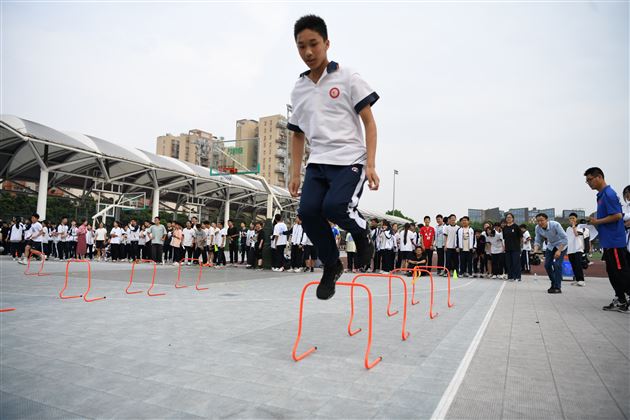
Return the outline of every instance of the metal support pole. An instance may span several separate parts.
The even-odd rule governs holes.
[[[156,187],[153,191],[152,204],[152,219],[159,216],[159,207],[160,193],[160,189]]]
[[[49,172],[46,170],[40,170],[40,177],[38,189],[37,212],[40,216],[40,220],[45,220],[46,218],[47,199],[48,187],[48,178]]]
[[[273,196],[270,194],[269,193],[267,200],[267,209],[266,218],[268,219],[272,219],[273,215]]]
[[[227,191],[225,204],[224,209],[224,226],[228,225],[229,216],[230,212],[230,190],[228,187]]]

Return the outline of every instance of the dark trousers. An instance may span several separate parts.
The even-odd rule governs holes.
[[[237,262],[238,262],[238,243],[235,239],[230,242],[229,247],[229,253],[230,263],[233,264]]]
[[[67,242],[63,241],[59,241],[57,244],[58,256],[59,259],[63,260],[68,258]]]
[[[354,270],[355,266],[355,260],[356,252],[347,252],[347,267],[349,271],[350,271]]]
[[[529,257],[529,252],[531,251],[524,250],[522,251],[521,252],[521,270],[527,272],[529,272],[531,269]]]
[[[448,249],[447,247],[445,254],[446,263],[446,267],[450,272],[453,276],[453,272],[459,268],[459,260],[457,250],[453,248],[454,249]]]
[[[170,244],[170,242],[165,242],[164,247],[163,245],[164,255],[165,261],[171,261],[173,258],[173,248]]]
[[[183,249],[185,249],[185,255],[183,255],[187,258],[193,258],[194,252],[193,247],[191,246],[187,246]]]
[[[576,252],[574,253],[568,254],[569,259],[574,275],[576,281],[584,281],[584,277],[582,265],[582,252]]]
[[[140,258],[139,254],[138,241],[131,241],[129,245],[129,258],[133,260],[139,259]]]
[[[471,276],[473,271],[472,268],[472,258],[473,256],[471,251],[460,251],[459,256],[459,270],[461,274],[467,273]]]
[[[429,248],[427,249],[426,250],[427,260],[427,264],[428,266],[432,266],[433,264],[433,250]],[[426,270],[431,271],[430,267]]]
[[[87,247],[87,254],[90,260],[93,259],[94,249],[94,245],[92,244],[88,244]]]
[[[145,244],[142,251],[143,251],[142,259],[152,259],[152,248],[150,240],[149,242],[145,243]]]
[[[511,250],[505,252],[505,260],[506,270],[508,278],[517,280],[521,278],[520,250]]]
[[[502,275],[504,271],[505,255],[504,253],[500,253],[498,254],[492,254],[491,258],[492,264],[492,275],[496,275],[497,276]]]
[[[295,244],[291,246],[291,267],[294,269],[303,267],[303,250],[301,246],[299,245],[295,245]]]
[[[162,261],[163,249],[163,245],[161,244],[152,244],[152,255],[151,253],[152,258],[151,259],[157,263],[161,263]]]
[[[66,242],[67,250],[67,255],[66,253],[67,258],[76,258],[76,252],[77,242],[75,241],[68,241]]]
[[[339,258],[339,252],[329,224],[329,220],[337,224],[344,230],[351,233],[354,238],[366,233],[367,224],[357,209],[358,204],[366,178],[363,165],[358,164],[347,166],[316,164],[310,163],[306,170],[298,214],[302,217],[304,230],[317,249],[319,257],[324,265],[334,264]],[[358,247],[360,242],[356,241]]]
[[[614,290],[617,297],[621,303],[626,303],[626,298],[623,292],[630,294],[630,261],[628,261],[628,254],[625,248],[606,248],[604,251],[603,258],[606,264],[606,268],[610,283]]]
[[[113,242],[110,246],[111,260],[114,261],[118,260],[120,257],[120,252],[121,244],[115,243],[115,245]]]
[[[247,247],[247,265],[252,266],[252,267],[255,266],[255,248],[253,247]]]
[[[206,251],[204,247],[197,246],[195,249],[194,256],[194,258],[198,260],[199,256],[203,257],[202,258],[203,264],[207,264],[208,260],[208,256]]]
[[[23,250],[22,252],[22,247],[20,242],[9,242],[9,250],[12,257],[21,257]]]
[[[215,264],[218,265],[222,265],[220,264],[226,265],[225,250],[223,247],[218,247],[217,251],[215,254]]]
[[[373,270],[374,272],[380,270],[381,266],[381,255],[380,250],[375,250],[373,260]]]
[[[241,264],[245,262],[246,260],[247,255],[249,247],[246,246],[245,238],[241,238],[242,241],[240,245],[240,254]]]
[[[392,271],[394,269],[395,257],[395,252],[392,250],[381,250],[382,256],[381,255],[382,261],[382,270],[388,272]]]
[[[177,262],[179,263],[184,256],[184,252],[183,248],[179,247],[171,247],[172,249],[173,258],[173,262]]]
[[[279,268],[284,267],[284,245],[276,245],[276,247],[273,251],[273,267],[275,268]]]
[[[437,257],[437,266],[442,267],[444,267],[445,259],[445,255],[444,248],[438,248],[436,249]]]
[[[562,252],[559,258],[555,259],[554,258],[555,249],[549,249],[545,251],[545,262],[544,266],[547,273],[551,282],[551,287],[554,288],[561,289],[562,275],[562,264],[564,260],[564,256],[566,255],[566,249]]]

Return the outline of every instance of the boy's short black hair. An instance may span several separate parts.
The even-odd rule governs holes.
[[[592,168],[588,168],[584,173],[584,176],[589,176],[589,175],[593,177],[601,176],[604,180],[605,178],[603,171],[598,167],[590,167]]]
[[[425,215],[423,220],[430,219],[430,216],[427,215],[426,217]]]
[[[40,218],[39,214],[38,213],[34,213],[33,212],[32,217],[34,217],[38,219]]]
[[[327,27],[325,21],[320,17],[312,14],[303,16],[295,22],[294,29],[294,38],[297,42],[297,37],[299,33],[306,29],[312,30],[320,34],[325,42],[328,38]]]
[[[470,221],[470,220],[468,216],[461,216],[463,217],[459,220],[464,220],[464,219],[468,221]]]
[[[577,218],[577,213],[573,212],[569,214],[569,217],[573,216]]]
[[[522,224],[518,227],[522,228],[527,229],[527,225],[526,224]]]
[[[442,218],[443,220],[443,218],[442,214],[438,214],[436,217],[436,220],[438,218]]]
[[[548,219],[548,215],[544,213],[539,213],[534,217],[538,218],[539,217],[543,217],[544,219]]]

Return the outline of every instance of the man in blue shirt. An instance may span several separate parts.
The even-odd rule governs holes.
[[[534,252],[538,252],[542,246],[543,241],[547,240],[547,248],[544,255],[545,259],[544,265],[551,282],[551,286],[548,290],[549,294],[561,293],[562,271],[562,264],[567,251],[567,245],[568,243],[566,233],[562,227],[558,222],[548,220],[547,214],[543,213],[539,213],[536,217],[537,225],[535,229],[535,247]]]
[[[585,171],[586,182],[590,188],[597,191],[597,212],[595,217],[591,216],[588,221],[598,228],[600,245],[604,250],[603,256],[610,282],[615,292],[616,297],[611,304],[603,307],[604,310],[614,310],[624,313],[630,313],[626,293],[630,295],[630,268],[626,259],[626,240],[621,203],[615,191],[605,181],[604,173],[600,168],[592,167]]]

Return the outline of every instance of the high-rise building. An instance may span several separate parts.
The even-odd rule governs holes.
[[[288,180],[288,135],[286,127],[287,123],[287,119],[282,115],[278,114],[259,118],[258,126],[259,143],[258,152],[258,160],[260,167],[260,175],[264,177],[269,184],[284,187],[286,187]]]
[[[517,208],[509,209],[508,212],[512,213],[514,217],[514,222],[517,224],[521,224],[529,221],[529,211],[527,207],[523,208]]]
[[[572,213],[576,213],[577,215],[577,219],[585,219],[585,210],[583,209],[573,209],[569,210],[563,210],[562,213],[562,219],[564,219],[568,220],[570,214]]]
[[[180,160],[207,167],[210,166],[212,143],[218,140],[211,133],[196,129],[192,129],[187,134],[183,133],[177,136],[170,133],[157,138],[156,151],[157,155],[169,156]]]
[[[259,135],[258,131],[259,123],[254,120],[243,119],[236,122],[236,127],[235,140],[233,147],[228,147],[227,152],[231,157],[242,165],[238,170],[245,170],[243,166],[247,168],[247,170],[253,170],[257,168],[259,161]]]
[[[468,216],[472,222],[482,222],[485,220],[484,215],[484,210],[480,209],[468,209]]]

